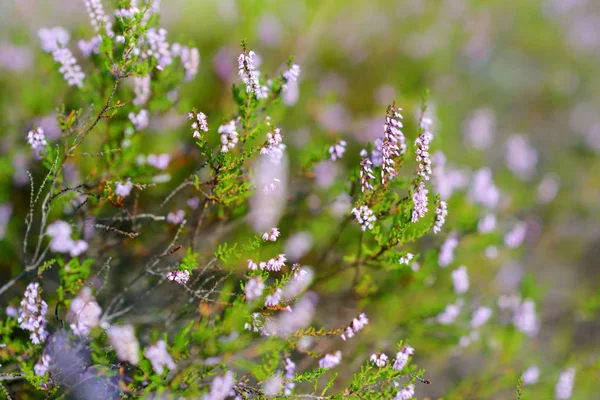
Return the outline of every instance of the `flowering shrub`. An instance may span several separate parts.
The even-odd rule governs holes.
[[[231,101],[211,107],[196,107],[181,95],[200,70],[200,53],[196,48],[172,42],[161,24],[156,1],[119,0],[116,10],[109,12],[100,0],[84,0],[90,23],[88,29],[68,31],[60,26],[38,31],[43,58],[51,65],[49,78],[58,89],[56,120],[60,133],[52,137],[35,124],[21,136],[37,160],[28,176],[30,189],[17,274],[0,286],[0,296],[10,294],[0,332],[3,392],[37,397],[185,399],[308,398],[411,399],[432,382],[427,373],[427,354],[481,346],[487,361],[500,357],[506,347],[514,354],[527,348],[541,331],[537,305],[541,295],[532,276],[526,276],[519,285],[491,286],[487,278],[500,258],[506,263],[522,258],[521,248],[536,235],[532,227],[510,208],[489,166],[470,171],[447,159],[437,137],[437,115],[426,90],[416,112],[407,111],[415,104],[401,97],[381,110],[378,137],[364,146],[350,140],[325,138],[294,147],[287,144],[297,133],[286,129],[281,110],[299,89],[302,67],[291,57],[270,71],[250,44],[242,41],[236,61],[239,80],[232,85]],[[525,138],[516,134],[507,141],[506,165],[515,180],[531,181],[536,177],[537,151]],[[541,371],[531,358],[527,364],[485,379],[497,385],[471,393],[471,398],[485,398],[494,393],[536,384]],[[168,119],[184,121],[187,143],[148,151],[151,131],[172,131]],[[553,389],[557,399],[569,399],[577,375],[574,367],[566,366]],[[543,205],[552,202],[560,181],[548,176],[539,186]],[[486,124],[490,112],[479,109],[468,126]],[[492,139],[473,135],[472,146],[485,149]],[[73,46],[70,36],[88,30]]]

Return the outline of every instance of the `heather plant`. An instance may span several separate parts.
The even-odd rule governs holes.
[[[438,120],[430,93],[423,87],[421,100],[399,98],[380,110],[379,136],[365,146],[346,138],[319,137],[295,147],[287,144],[298,132],[286,131],[283,115],[291,93],[298,92],[302,69],[292,55],[270,71],[248,41],[241,41],[236,61],[239,80],[232,85],[228,100],[204,108],[185,99],[185,87],[197,78],[201,53],[191,45],[172,42],[161,24],[157,2],[118,1],[113,13],[99,0],[82,1],[89,16],[89,26],[72,32],[60,27],[40,29],[40,63],[52,88],[58,133],[51,138],[42,127],[24,120],[22,140],[36,159],[27,175],[29,192],[26,216],[19,235],[19,263],[12,278],[0,286],[0,294],[9,300],[0,328],[1,387],[6,397],[196,399],[306,398],[321,399],[418,399],[420,388],[433,384],[424,365],[413,360],[431,354],[478,347],[488,362],[484,388],[462,383],[453,398],[484,398],[508,388],[524,399],[545,368],[532,357],[515,369],[506,368],[514,357],[530,348],[540,331],[539,304],[543,292],[530,274],[515,285],[496,286],[488,283],[501,266],[522,258],[522,245],[535,238],[535,227],[516,213],[487,165],[470,170],[447,158],[436,131]],[[509,138],[506,164],[513,180],[534,180],[538,155],[522,135]],[[562,369],[554,385],[537,388],[541,396],[569,399],[579,369],[590,367],[574,360]],[[153,147],[149,130],[171,132],[170,118],[185,122],[186,142]],[[549,176],[539,190],[544,203],[550,203],[558,190],[559,181]],[[502,269],[506,283],[515,279],[510,269]],[[526,196],[533,197],[537,188],[529,188]]]

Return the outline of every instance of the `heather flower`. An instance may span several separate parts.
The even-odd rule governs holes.
[[[146,37],[146,41],[149,47],[149,49],[142,54],[143,58],[153,57],[157,62],[157,69],[162,70],[167,66],[171,64],[173,60],[169,44],[166,37],[168,32],[162,28],[158,29],[154,28],[150,28],[147,33]]]
[[[513,135],[508,138],[506,146],[507,146],[505,155],[507,166],[519,179],[526,181],[530,180],[533,176],[537,162],[537,151],[528,142],[525,138],[519,135]]]
[[[286,255],[284,254],[279,254],[277,257],[269,259],[267,262],[261,262],[259,265],[261,270],[274,271],[279,271],[285,266],[285,262],[287,261]]]
[[[402,121],[401,108],[396,108],[393,106],[389,106],[386,115],[386,121],[384,125],[384,134],[382,146],[382,183],[393,180],[397,173],[394,159],[405,153],[406,149],[405,138],[401,130],[403,126]]]
[[[293,64],[290,68],[283,73],[283,77],[285,81],[285,86],[284,84],[283,90],[287,90],[288,89],[287,85],[290,83],[295,83],[298,79],[301,72],[301,69],[299,65],[295,64]]]
[[[445,223],[447,214],[448,214],[447,209],[447,204],[445,201],[441,200],[438,203],[435,211],[436,215],[433,230],[434,234],[440,233],[442,228]]]
[[[69,86],[76,86],[80,88],[83,86],[83,81],[86,75],[82,71],[71,51],[67,48],[58,48],[52,52],[55,61],[61,64],[59,71],[67,82]]]
[[[400,264],[404,264],[407,265],[413,260],[414,256],[414,254],[410,253],[406,253],[406,254],[400,257],[399,262]]]
[[[537,196],[539,203],[546,204],[552,201],[556,196],[559,190],[560,186],[560,178],[555,174],[551,173],[544,176],[537,188]]]
[[[119,182],[116,184],[115,193],[118,196],[125,197],[129,196],[133,187],[133,185],[129,179],[126,183]]]
[[[123,8],[115,10],[115,16],[124,19],[131,19],[135,17],[140,11],[135,5],[136,4],[133,0],[129,8]]]
[[[536,336],[539,330],[539,324],[535,310],[535,304],[532,299],[527,299],[520,304],[516,310],[512,321],[515,327],[526,334],[531,337]]]
[[[260,73],[257,69],[256,65],[257,61],[256,59],[257,57],[253,51],[248,51],[250,52],[245,52],[239,55],[238,60],[238,74],[242,80],[246,85],[246,92],[258,94],[261,89],[259,81],[259,77]]]
[[[417,175],[426,181],[429,180],[432,173],[431,165],[431,161],[429,152],[429,148],[430,142],[433,137],[430,132],[424,131],[417,137],[415,141],[416,153],[416,159],[418,166]]]
[[[71,237],[72,229],[70,225],[66,222],[59,220],[47,226],[46,230],[46,234],[51,237],[50,246],[50,250],[54,252],[63,253],[69,252],[71,247],[73,243]]]
[[[371,355],[370,360],[372,362],[377,366],[381,368],[386,366],[388,358],[386,354],[384,353],[375,353]]]
[[[172,212],[168,213],[167,218],[167,222],[178,225],[182,223],[185,219],[185,214],[184,210],[177,210],[176,212]]]
[[[133,77],[135,97],[132,103],[136,106],[144,106],[148,101],[150,97],[151,93],[151,77],[147,75],[139,77]]]
[[[368,157],[364,157],[360,164],[361,168],[360,172],[361,184],[361,189],[363,193],[373,190],[373,186],[370,181],[375,179],[375,176],[371,167],[372,163]]]
[[[439,314],[436,318],[437,322],[443,325],[448,325],[454,322],[460,313],[461,305],[460,301],[455,304],[450,304],[446,306],[443,312]]]
[[[479,233],[488,233],[493,232],[496,228],[497,220],[495,215],[490,213],[488,213],[482,218],[478,221],[478,225],[477,225]]]
[[[35,345],[39,344],[45,341],[48,336],[48,332],[46,330],[47,321],[45,317],[48,311],[48,305],[41,297],[41,288],[39,282],[32,282],[27,287],[25,291],[24,296],[20,303],[20,307],[18,317],[19,326],[23,329],[31,332],[30,337],[31,342]]]
[[[39,30],[38,35],[41,41],[41,47],[44,52],[50,53],[59,48],[66,46],[70,40],[70,36],[67,30],[61,27],[56,27],[52,28],[43,28]]]
[[[284,249],[285,253],[289,260],[294,261],[298,261],[311,250],[314,240],[313,236],[310,232],[306,231],[302,231],[290,235],[285,244]]]
[[[458,238],[455,232],[449,234],[448,237],[441,246],[440,251],[438,258],[438,262],[441,267],[446,267],[454,261],[454,251],[458,244]]]
[[[472,316],[471,323],[472,328],[476,329],[480,327],[486,323],[488,321],[492,314],[492,310],[490,308],[486,307],[480,307],[474,311]]]
[[[87,242],[83,240],[77,240],[71,242],[71,246],[72,246],[69,252],[69,253],[71,257],[76,257],[82,254],[88,250],[89,246]]]
[[[170,161],[170,155],[165,153],[161,154],[151,154],[147,156],[147,161],[146,159],[147,164],[161,170],[165,170],[167,168]]]
[[[99,326],[99,319],[102,313],[102,311],[96,300],[92,294],[90,287],[85,286],[72,301],[67,317],[71,324],[70,326],[74,333],[79,336],[88,336],[93,328]]]
[[[416,223],[419,219],[424,217],[428,210],[428,200],[427,196],[429,191],[425,188],[425,184],[422,180],[419,184],[418,188],[413,192],[412,196],[414,207],[412,213],[412,222]]]
[[[469,286],[469,280],[466,266],[461,266],[454,270],[451,274],[453,284],[455,293],[459,294],[463,294],[468,290]]]
[[[270,294],[271,295],[266,296],[264,304],[265,304],[265,307],[273,307],[277,306],[280,302],[282,297],[283,291],[279,288],[277,288],[274,293]]]
[[[399,371],[403,370],[406,366],[408,362],[411,355],[414,354],[414,348],[408,345],[404,345],[396,355],[396,357],[395,361],[393,365],[393,369]]]
[[[34,365],[34,371],[35,375],[42,376],[44,376],[48,370],[50,365],[51,359],[51,357],[47,354],[43,354],[39,361],[39,362]]]
[[[279,375],[274,375],[264,381],[263,386],[263,391],[266,396],[276,396],[282,391],[283,387],[283,378]]]
[[[107,333],[110,344],[115,349],[118,359],[128,362],[134,365],[139,364],[139,343],[135,335],[134,329],[132,325],[126,325],[122,326],[112,325],[107,329]]]
[[[293,264],[292,269],[293,279],[287,283],[283,290],[283,298],[288,300],[296,298],[303,292],[306,290],[312,281],[314,276],[313,270],[309,267],[302,267],[298,264]]]
[[[28,132],[27,138],[27,142],[31,145],[31,147],[34,151],[38,151],[44,149],[47,144],[46,135],[45,137],[44,131],[41,127],[37,127],[32,130]]]
[[[191,127],[194,131],[193,134],[193,138],[200,139],[202,135],[200,131],[204,132],[208,132],[207,117],[204,113],[200,112],[196,113],[190,112],[188,115],[190,119],[194,119],[197,120],[192,123]]]
[[[506,233],[504,237],[504,241],[505,245],[509,248],[516,248],[520,246],[523,242],[526,236],[527,230],[526,224],[522,222],[518,222],[512,229]]]
[[[358,208],[353,208],[351,212],[355,217],[357,221],[361,226],[361,230],[364,231],[368,229],[373,229],[374,225],[372,224],[377,220],[372,210],[365,205]]]
[[[474,203],[481,204],[487,208],[492,209],[496,207],[500,198],[500,192],[493,182],[492,171],[486,167],[474,172],[472,178],[471,185],[468,194],[469,199]]]
[[[521,376],[523,384],[524,385],[530,385],[534,384],[538,382],[540,373],[539,368],[535,365],[533,365],[526,369]]]
[[[195,197],[189,198],[186,202],[186,203],[191,209],[195,210],[199,207],[200,203],[200,198],[197,196],[193,196]]]
[[[81,40],[78,41],[77,44],[81,52],[85,58],[89,58],[93,54],[98,55],[99,53],[100,44],[102,43],[102,37],[99,35],[92,37],[89,41]]]
[[[487,246],[484,252],[485,256],[489,259],[495,259],[498,255],[498,250],[496,246]]]
[[[160,340],[154,345],[148,346],[144,352],[144,356],[151,362],[153,370],[158,374],[163,374],[165,366],[171,371],[173,371],[177,369],[176,363],[175,363],[170,355],[167,350],[166,344],[164,340]]]
[[[332,161],[336,161],[337,159],[341,159],[343,155],[346,150],[347,143],[343,140],[340,141],[334,145],[329,147],[330,158]]]
[[[341,361],[342,355],[340,351],[339,350],[335,352],[337,353],[330,354],[326,354],[319,362],[319,366],[320,368],[329,369],[334,367],[338,365]]]
[[[408,400],[413,398],[415,394],[414,386],[413,384],[409,384],[398,391],[394,400]]]
[[[106,14],[103,7],[101,0],[83,0],[86,10],[89,14],[92,25],[96,31],[96,32],[100,32],[103,27],[108,36],[113,36],[112,25],[110,19]]]
[[[135,112],[130,112],[128,116],[133,125],[134,125],[135,129],[139,131],[147,128],[149,124],[149,113],[147,110],[143,109],[141,110],[140,110],[138,114],[133,113]]]
[[[11,305],[10,305],[6,307],[5,311],[7,316],[11,318],[18,318],[18,312],[19,312],[17,308]]]
[[[435,192],[439,194],[442,200],[448,200],[454,191],[465,188],[469,182],[469,173],[465,170],[446,165],[446,156],[440,151],[436,151],[430,160],[437,166],[432,172],[432,182]]]
[[[571,398],[572,391],[574,384],[575,374],[576,372],[574,368],[569,368],[561,372],[559,379],[555,387],[555,398],[558,400],[567,400]]]
[[[270,231],[266,232],[262,235],[262,239],[265,241],[270,241],[275,242],[280,235],[280,232],[278,228],[272,228]]]
[[[232,150],[239,141],[238,136],[236,129],[235,121],[232,120],[227,123],[219,126],[218,131],[221,135],[220,139],[222,144],[221,151],[223,153],[227,153],[231,148]]]
[[[254,271],[256,271],[258,268],[258,264],[253,261],[250,259],[248,259],[248,269]]]
[[[346,340],[347,338],[351,338],[357,333],[363,329],[370,322],[364,313],[361,313],[358,317],[354,318],[350,324],[345,329],[341,335],[342,340]]]
[[[267,140],[267,144],[261,148],[260,153],[268,156],[270,161],[275,165],[280,165],[281,161],[283,157],[283,153],[286,148],[286,146],[282,143],[283,139],[279,128],[275,128],[273,131],[266,134]]]
[[[295,374],[296,364],[288,357],[286,357],[285,362],[285,378],[287,382],[284,383],[284,395],[289,396],[292,394],[295,384],[293,381]]]
[[[260,277],[254,277],[249,279],[245,286],[244,291],[247,301],[252,301],[257,299],[262,296],[265,285]]]
[[[481,150],[488,149],[493,144],[495,132],[496,118],[494,113],[491,109],[485,108],[481,108],[474,111],[470,116],[463,124],[463,133],[466,140],[467,144],[476,149]]]
[[[181,48],[180,57],[183,66],[185,71],[185,79],[188,81],[192,80],[197,74],[200,62],[200,56],[199,52],[197,48],[190,48],[185,46]]]
[[[203,397],[203,400],[225,400],[226,398],[235,394],[233,390],[234,382],[234,375],[232,371],[228,371],[222,376],[218,376],[214,378],[211,384],[211,389],[209,393]]]
[[[169,281],[173,281],[181,285],[185,285],[189,280],[190,276],[190,272],[187,270],[172,270],[174,271],[169,271],[167,274],[167,278]]]

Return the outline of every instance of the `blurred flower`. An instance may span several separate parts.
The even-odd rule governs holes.
[[[474,203],[482,204],[484,206],[489,209],[495,208],[498,204],[500,197],[500,193],[493,181],[492,172],[489,168],[485,167],[474,172],[468,194],[469,199]]]
[[[341,159],[346,150],[346,145],[347,145],[346,141],[342,140],[336,144],[332,146],[331,145],[329,149],[330,157],[331,161],[336,161],[337,159]]]
[[[211,384],[211,389],[209,393],[203,397],[203,400],[225,400],[226,398],[235,394],[233,390],[234,382],[234,375],[232,371],[228,371],[222,376],[218,376],[214,378]]]
[[[43,354],[39,361],[39,362],[34,365],[34,371],[35,375],[42,376],[44,376],[48,370],[50,365],[51,359],[51,357],[47,354]]]
[[[5,236],[9,221],[13,211],[11,205],[7,203],[2,203],[4,204],[0,204],[0,240],[3,240]]]
[[[436,318],[437,322],[443,325],[447,325],[453,323],[459,315],[462,303],[458,302],[455,304],[450,304],[446,306],[443,312],[439,314]]]
[[[404,256],[400,257],[399,262],[400,264],[404,264],[407,265],[413,260],[414,256],[412,253],[406,253]]]
[[[345,328],[344,332],[341,335],[342,340],[346,340],[347,338],[351,338],[357,333],[363,329],[370,322],[364,313],[361,313],[358,317],[354,318],[349,326]]]
[[[99,325],[99,319],[102,313],[102,311],[96,300],[92,294],[89,286],[84,286],[77,296],[72,300],[70,308],[66,318],[71,322],[70,326],[74,333],[79,336],[88,336],[93,328]]]
[[[494,112],[488,108],[480,108],[473,111],[469,118],[463,122],[463,134],[466,140],[466,143],[472,147],[479,150],[484,150],[488,149],[492,146],[494,139],[496,124],[496,118]]]
[[[185,219],[185,214],[184,210],[178,210],[175,212],[169,212],[166,218],[167,222],[178,225],[182,223]]]
[[[132,325],[126,325],[122,326],[112,325],[107,329],[107,333],[110,344],[112,345],[116,352],[118,359],[128,362],[134,365],[139,364],[139,344],[137,338],[136,338],[134,329]]]
[[[160,170],[164,170],[168,167],[170,160],[170,155],[166,153],[162,153],[164,154],[150,154],[148,155],[146,160],[147,164],[156,168]]]
[[[244,291],[247,301],[252,301],[257,299],[262,296],[265,285],[260,277],[254,277],[249,279],[245,286]]]
[[[159,375],[163,373],[165,365],[171,372],[177,369],[177,366],[170,355],[167,350],[165,340],[160,340],[154,345],[148,346],[144,352],[144,356],[151,362],[153,370]]]
[[[440,151],[438,151],[432,155],[432,162],[435,166],[432,172],[432,182],[435,192],[439,194],[442,200],[448,200],[454,191],[465,188],[469,182],[469,175],[467,171],[449,166],[446,165],[446,156]]]
[[[560,188],[560,179],[557,174],[549,173],[544,176],[537,188],[537,196],[539,203],[546,204],[552,201],[556,196]]]
[[[132,103],[137,106],[144,106],[148,101],[151,95],[151,78],[148,74],[144,76],[139,76],[133,77],[135,97]]]
[[[306,254],[310,251],[313,245],[314,239],[312,234],[308,231],[302,231],[290,235],[285,244],[284,249],[286,256],[287,254],[288,259],[294,262],[299,260]]]
[[[295,374],[296,364],[288,357],[286,357],[285,362],[285,378],[287,382],[284,383],[284,395],[289,396],[291,395],[295,385],[293,381]]]
[[[519,179],[526,181],[530,180],[534,175],[538,157],[537,152],[522,135],[511,135],[508,139],[506,145],[507,149],[505,155],[507,166]]]
[[[334,367],[338,365],[341,361],[342,355],[340,351],[339,350],[335,353],[330,354],[326,354],[319,362],[319,366],[320,368],[329,369]]]
[[[149,125],[149,114],[148,110],[144,109],[141,109],[138,114],[133,113],[135,112],[130,112],[128,116],[137,131],[138,131],[146,129]]]
[[[102,4],[101,0],[83,0],[86,9],[90,17],[90,20],[96,32],[100,32],[102,27],[108,36],[113,36],[112,26],[110,18],[106,15]]]
[[[85,58],[89,58],[93,54],[98,55],[99,53],[100,44],[102,43],[102,37],[99,35],[92,37],[89,41],[81,40],[78,41],[77,44],[81,52]]]
[[[271,294],[266,296],[265,301],[264,303],[265,307],[274,307],[278,305],[280,303],[283,292],[280,288],[278,288]]]
[[[409,384],[398,391],[394,400],[408,400],[413,398],[415,393],[413,384]]]
[[[452,232],[448,236],[446,240],[441,246],[440,251],[438,258],[438,262],[441,267],[446,267],[454,261],[454,251],[458,244],[458,238],[456,233]]]
[[[403,370],[406,366],[409,360],[409,357],[414,354],[414,348],[408,345],[404,345],[396,355],[396,357],[395,361],[393,365],[393,369],[399,371]]]
[[[505,245],[509,248],[516,248],[520,246],[523,242],[526,236],[527,230],[527,225],[523,222],[517,222],[511,230],[505,233],[504,240]]]
[[[29,68],[33,62],[33,54],[31,50],[24,46],[15,46],[9,43],[0,43],[0,68],[15,72],[19,72]]]
[[[567,400],[571,398],[572,391],[574,384],[575,374],[576,372],[574,368],[569,368],[561,372],[559,379],[555,387],[555,398],[558,400]]]
[[[278,228],[272,228],[270,231],[266,232],[262,235],[262,239],[265,241],[270,241],[275,242],[280,235],[280,232]]]
[[[133,185],[129,179],[126,183],[117,182],[115,189],[115,194],[118,196],[125,197],[129,196],[133,187]]]
[[[536,336],[539,330],[539,324],[535,310],[535,304],[532,299],[527,299],[517,308],[513,317],[513,323],[515,327],[526,334],[531,337]]]
[[[468,290],[469,286],[469,280],[466,266],[460,266],[451,273],[452,280],[454,288],[455,293],[459,294],[463,294]]]
[[[529,385],[537,383],[539,379],[540,371],[539,373],[539,368],[535,365],[533,365],[526,369],[523,373],[521,377],[523,382],[523,385]]]
[[[435,221],[433,229],[434,234],[440,233],[442,228],[445,223],[448,212],[447,211],[447,204],[444,200],[440,200],[437,206],[435,211],[436,215]]]
[[[281,42],[282,32],[282,28],[281,24],[277,18],[273,15],[268,13],[264,13],[260,18],[257,25],[257,35],[260,41],[266,46],[270,47],[274,47],[278,46]]]
[[[50,53],[59,48],[67,45],[70,39],[70,36],[67,30],[61,27],[56,27],[52,28],[43,28],[39,30],[38,35],[41,41],[41,47],[44,52]]]
[[[496,228],[496,216],[493,214],[489,213],[484,216],[484,217],[480,219],[477,226],[480,233],[488,233],[493,232]]]
[[[492,310],[488,307],[480,307],[474,311],[471,320],[471,327],[475,329],[479,328],[483,325],[488,321],[492,314]]]

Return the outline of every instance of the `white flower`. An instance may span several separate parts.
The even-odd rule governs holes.
[[[368,229],[373,229],[374,225],[372,224],[377,220],[372,210],[365,205],[358,208],[353,208],[351,212],[355,217],[357,221],[361,226],[361,230],[364,231]]]
[[[31,332],[30,339],[34,345],[44,342],[48,336],[48,332],[46,330],[47,321],[45,317],[48,311],[48,305],[41,297],[41,289],[39,283],[35,282],[31,282],[27,287],[25,291],[24,296],[20,304],[20,308],[18,314],[18,322],[21,328]]]
[[[182,285],[186,284],[189,280],[190,276],[190,272],[187,270],[174,270],[168,272],[167,277],[168,281],[173,281],[181,285]]]
[[[401,130],[403,127],[402,118],[404,117],[400,114],[401,108],[396,108],[393,106],[389,106],[386,114],[386,118],[384,126],[384,135],[381,148],[382,160],[382,172],[381,170],[382,183],[390,181],[396,176],[397,172],[395,168],[395,158],[405,153],[406,147],[405,138]]]
[[[399,371],[403,370],[406,366],[408,362],[411,355],[414,354],[414,348],[408,345],[404,345],[396,355],[396,359],[393,365],[393,369]]]
[[[459,294],[463,294],[468,290],[469,286],[469,280],[466,266],[461,266],[454,270],[451,275],[455,293]]]
[[[442,228],[445,223],[448,212],[447,209],[447,204],[444,200],[440,200],[437,207],[435,211],[436,215],[435,221],[433,229],[434,234],[440,233]]]
[[[271,295],[266,296],[265,301],[264,303],[265,307],[273,307],[277,306],[280,302],[282,297],[283,291],[279,288],[277,288],[274,293],[270,294]]]
[[[412,253],[405,253],[407,254],[401,257],[400,256],[399,262],[400,264],[404,264],[407,265],[413,260],[414,256]]]
[[[256,65],[257,57],[255,52],[249,51],[241,54],[238,58],[238,66],[239,70],[238,73],[243,82],[246,84],[246,93],[252,93],[259,94],[261,90],[261,86],[259,80],[260,72],[257,70]]]
[[[364,157],[360,164],[361,168],[360,172],[361,184],[361,190],[363,193],[371,191],[374,187],[370,181],[376,179],[372,169],[372,162],[368,157]]]
[[[570,399],[572,392],[576,372],[574,368],[568,368],[561,373],[558,381],[555,388],[555,398],[558,400],[566,400]]]
[[[122,361],[126,361],[136,366],[139,362],[139,344],[135,335],[134,329],[132,325],[126,325],[122,326],[112,325],[107,329],[107,333],[110,343],[114,348],[118,358]]]
[[[386,366],[388,358],[386,354],[382,353],[375,353],[371,355],[370,360],[371,362],[375,363],[375,365],[381,368]]]
[[[252,301],[257,299],[262,296],[265,285],[260,277],[254,277],[249,279],[245,286],[244,291],[247,301]]]
[[[100,32],[103,27],[108,36],[113,36],[112,26],[110,18],[106,14],[103,7],[101,0],[83,0],[86,10],[89,14],[92,25],[96,31],[96,32]]]
[[[330,354],[326,354],[319,362],[319,366],[320,368],[329,369],[334,367],[338,365],[341,361],[342,355],[340,351],[339,350],[335,352],[337,353]]]
[[[539,368],[535,365],[533,365],[526,369],[523,373],[521,377],[523,382],[523,385],[529,385],[534,384],[538,382],[540,373]]]
[[[336,161],[337,159],[341,159],[346,150],[347,143],[343,139],[336,144],[332,146],[329,147],[330,158],[332,161]]]
[[[264,381],[263,386],[263,391],[266,396],[277,396],[282,391],[283,387],[283,378],[279,375],[274,375]]]
[[[99,325],[99,319],[102,313],[102,311],[96,300],[92,294],[90,287],[85,286],[72,301],[67,317],[71,322],[70,327],[76,335],[83,336],[88,336],[93,328]]]
[[[226,398],[235,394],[233,390],[234,382],[234,376],[233,372],[229,371],[223,376],[218,376],[214,378],[211,384],[211,388],[210,393],[204,396],[202,400],[225,400]]]
[[[118,196],[125,197],[129,196],[133,187],[133,185],[129,179],[126,183],[119,182],[116,184],[115,193]]]
[[[176,363],[175,363],[170,355],[167,350],[165,340],[160,340],[154,345],[148,346],[144,352],[144,356],[150,361],[154,370],[158,374],[163,374],[165,365],[171,372],[177,369]]]
[[[222,145],[221,150],[222,153],[227,153],[231,149],[233,149],[238,142],[238,134],[236,130],[235,120],[232,120],[227,123],[219,126],[218,131],[221,135],[220,140]]]
[[[44,131],[41,127],[37,127],[33,130],[29,131],[27,137],[27,141],[31,146],[32,150],[40,150],[44,148],[47,144],[46,135],[45,137]]]
[[[262,239],[265,241],[270,241],[275,242],[280,235],[280,232],[278,228],[272,228],[270,231],[266,232],[262,235]]]

